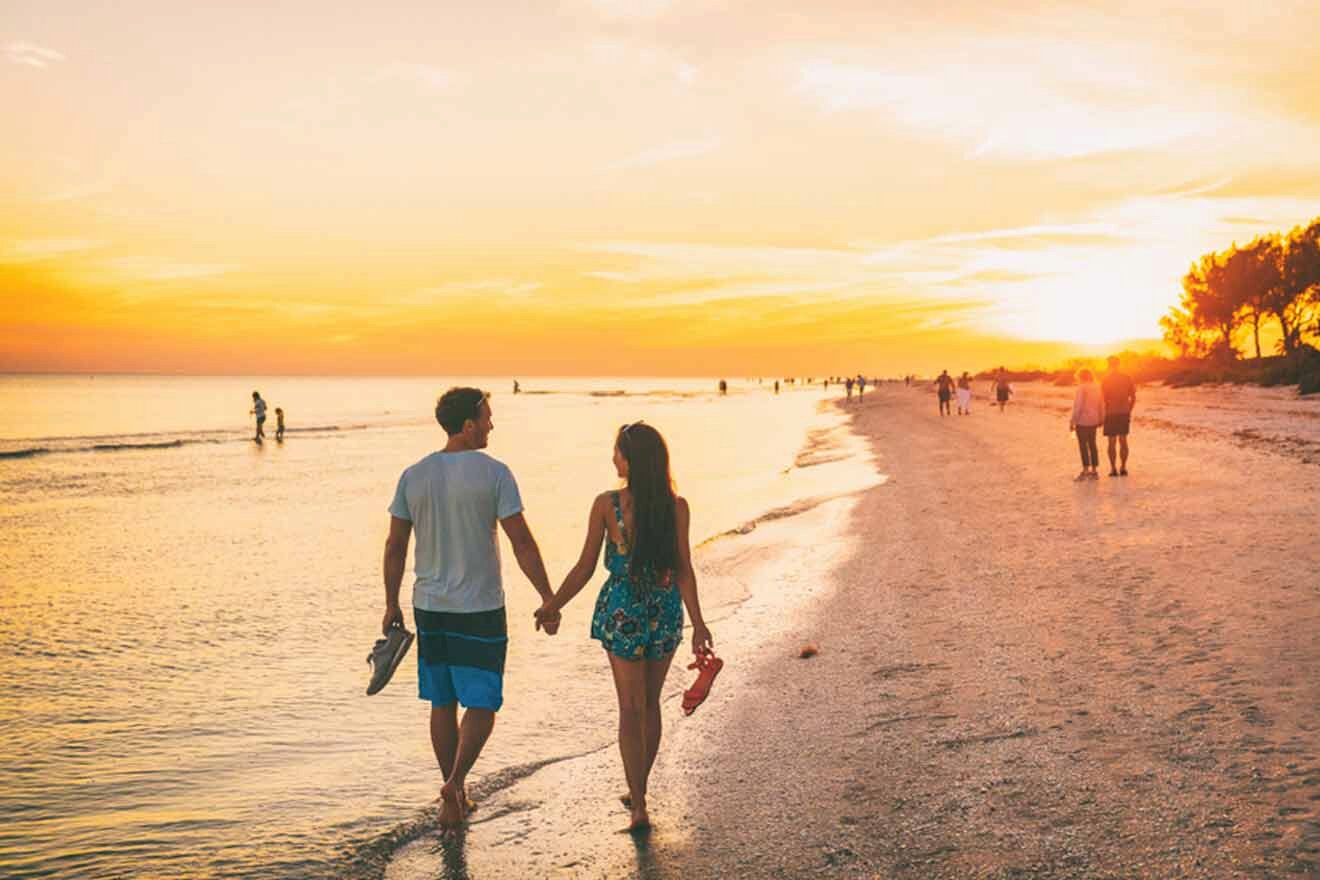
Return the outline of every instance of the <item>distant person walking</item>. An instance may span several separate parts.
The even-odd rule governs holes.
[[[649,775],[658,752],[662,732],[661,697],[674,653],[682,641],[684,605],[693,623],[692,652],[699,658],[712,651],[713,639],[703,619],[690,552],[690,511],[687,500],[673,492],[668,449],[658,430],[638,421],[621,427],[615,437],[613,459],[618,476],[626,482],[626,488],[600,493],[592,503],[585,542],[580,557],[553,597],[536,612],[538,619],[558,620],[562,608],[582,590],[592,576],[605,544],[604,565],[609,575],[598,595],[589,635],[602,644],[613,674],[619,708],[618,740],[628,787],[627,804],[631,812],[630,831],[648,828],[647,796]]]
[[[954,385],[954,381],[945,369],[937,378],[936,383],[939,402],[939,408],[941,417],[952,413],[950,402],[953,395]]]
[[[775,380],[773,386],[774,394],[778,395],[780,392],[780,384],[779,380]]]
[[[1108,457],[1111,467],[1109,476],[1126,476],[1129,453],[1128,435],[1130,430],[1131,414],[1135,405],[1136,395],[1136,384],[1130,377],[1120,371],[1120,358],[1111,355],[1108,359],[1108,369],[1101,382],[1105,406],[1104,434],[1108,440]],[[1121,460],[1115,453],[1121,451]]]
[[[720,395],[723,396],[727,395],[728,385],[726,380],[720,379],[718,385],[718,390]]]
[[[447,434],[447,445],[404,470],[389,509],[390,527],[384,555],[385,611],[381,629],[386,635],[404,623],[399,597],[411,533],[417,536],[412,603],[417,630],[419,698],[430,702],[430,739],[445,781],[441,791],[440,825],[446,829],[462,825],[468,808],[465,781],[491,732],[503,699],[503,676],[507,647],[507,625],[496,522],[509,538],[520,569],[546,603],[553,597],[539,549],[522,512],[523,506],[514,476],[506,465],[482,452],[494,427],[488,395],[475,388],[459,387],[448,390],[438,401],[434,415]],[[541,614],[535,625],[553,636],[560,620],[552,614]],[[458,703],[467,708],[459,725]]]
[[[1100,388],[1094,381],[1094,376],[1089,369],[1082,369],[1078,375],[1079,383],[1075,396],[1070,421],[1070,431],[1075,431],[1083,468],[1074,480],[1098,479],[1098,450],[1096,437],[1098,429],[1105,421],[1104,397]]]
[[[255,415],[255,422],[256,426],[254,438],[254,441],[259,442],[264,439],[264,422],[266,419],[267,404],[261,397],[258,391],[252,391],[253,404],[253,408],[249,413]]]
[[[961,416],[970,414],[970,405],[972,396],[971,379],[969,373],[965,371],[957,380],[957,390],[958,412]]]
[[[850,401],[851,400],[854,386],[854,380],[851,376],[846,378],[845,382],[846,392],[846,399]]]
[[[996,398],[1001,414],[1004,412],[1007,403],[1012,393],[1012,389],[1007,376],[1005,368],[1001,366],[997,372],[993,383],[995,391]]]
[[[867,384],[864,376],[860,374],[856,378],[859,403],[860,403],[864,396],[864,392]]]
[[[521,392],[520,383],[515,379],[513,383],[512,393],[516,395]]]
[[[277,442],[283,443],[285,431],[285,415],[282,408],[278,407],[275,410],[277,420],[276,435]]]

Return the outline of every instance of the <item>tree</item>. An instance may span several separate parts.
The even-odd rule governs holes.
[[[1270,313],[1267,306],[1272,292],[1282,285],[1281,271],[1283,248],[1277,237],[1269,236],[1257,239],[1241,250],[1234,245],[1220,261],[1222,270],[1218,278],[1225,307],[1236,304],[1240,313],[1240,319],[1250,323],[1255,347],[1255,356],[1258,360],[1262,355],[1260,336],[1261,323]]]
[[[1226,260],[1214,252],[1203,256],[1198,264],[1193,264],[1183,281],[1182,310],[1189,318],[1191,325],[1203,339],[1210,356],[1236,360],[1237,352],[1232,340],[1235,331],[1241,324],[1242,303],[1233,299],[1229,291],[1229,279],[1226,274]]]
[[[1290,354],[1301,345],[1304,335],[1320,333],[1320,220],[1315,220],[1309,227],[1293,229],[1283,246],[1280,263],[1280,283],[1267,299],[1266,308],[1278,320],[1282,334],[1281,347],[1284,354]]]

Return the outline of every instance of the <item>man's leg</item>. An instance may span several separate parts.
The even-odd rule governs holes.
[[[459,731],[454,766],[441,791],[442,801],[440,823],[442,827],[451,828],[461,825],[466,814],[465,787],[466,776],[473,767],[493,729],[496,714],[494,710],[473,707],[465,709]]]
[[[645,827],[649,822],[647,807],[647,758],[646,725],[647,689],[646,662],[627,660],[608,653],[617,693],[619,708],[618,741],[629,791],[631,815],[630,829]]]
[[[1111,469],[1111,474],[1117,472],[1116,456],[1117,442],[1118,438],[1112,435],[1106,438],[1108,442],[1107,449],[1107,454]]]
[[[1128,435],[1121,435],[1119,439],[1120,441],[1120,448],[1121,458],[1120,467],[1124,472],[1126,469],[1126,464],[1129,456]]]
[[[432,747],[439,766],[442,771],[443,779],[447,781],[453,773],[457,752],[459,737],[457,718],[457,703],[443,706],[432,706],[430,718],[430,734]]]

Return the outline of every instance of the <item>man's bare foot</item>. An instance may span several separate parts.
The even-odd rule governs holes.
[[[455,786],[451,783],[446,783],[441,790],[441,797],[442,801],[439,818],[440,827],[447,830],[460,828],[464,822],[466,810],[466,797],[461,786]]]

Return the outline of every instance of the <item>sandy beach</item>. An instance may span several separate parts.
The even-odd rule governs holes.
[[[1316,540],[1320,493],[1320,403],[1281,389],[1144,389],[1134,421],[1131,477],[1074,484],[1078,454],[1067,428],[1068,389],[1023,386],[1002,416],[979,400],[973,416],[939,418],[933,391],[887,386],[850,407],[887,480],[880,485],[765,524],[708,558],[716,577],[739,573],[749,584],[749,600],[711,615],[718,647],[729,662],[712,698],[690,719],[671,701],[651,797],[655,831],[641,842],[617,832],[627,815],[613,798],[623,786],[617,753],[611,748],[553,764],[487,797],[465,836],[446,842],[427,834],[397,851],[384,876],[1051,878],[1320,876],[1320,555]],[[758,581],[758,571],[786,555],[795,561],[771,583]],[[812,659],[796,659],[805,642],[820,648]],[[675,689],[690,678],[675,666]]]

